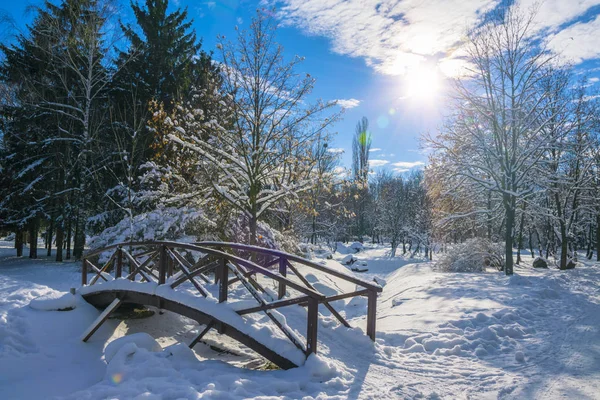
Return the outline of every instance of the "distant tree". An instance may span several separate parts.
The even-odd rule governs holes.
[[[369,182],[369,154],[372,140],[371,135],[368,129],[369,125],[367,117],[363,117],[357,124],[353,138],[352,147],[352,167],[355,189],[353,205],[353,210],[356,216],[356,224],[355,233],[362,242],[362,236],[367,233],[367,222],[366,218],[367,204],[369,201],[369,192],[368,188]]]
[[[369,154],[372,140],[371,135],[368,129],[369,123],[367,118],[363,117],[357,124],[353,138],[352,147],[352,167],[354,179],[357,182],[364,182],[368,181],[369,173]]]

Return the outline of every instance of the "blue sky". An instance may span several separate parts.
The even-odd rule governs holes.
[[[364,116],[368,118],[373,139],[371,157],[373,170],[388,168],[400,172],[419,167],[427,161],[426,156],[420,149],[419,138],[422,133],[435,130],[440,125],[444,111],[443,105],[448,81],[460,69],[461,46],[467,29],[479,23],[484,15],[498,5],[498,0],[267,0],[261,2],[241,0],[171,0],[171,7],[186,6],[198,36],[202,37],[204,50],[214,50],[218,33],[233,38],[235,25],[245,28],[258,6],[275,6],[277,17],[281,23],[278,39],[290,57],[297,54],[306,57],[302,69],[318,79],[313,96],[328,100],[339,99],[346,107],[342,120],[331,129],[337,133],[331,147],[344,150],[341,165],[350,166],[352,137],[356,123]],[[560,54],[596,83],[600,74],[600,0],[544,0],[539,7],[535,21],[535,33],[545,40],[550,50]],[[41,4],[34,0],[27,2],[2,0],[0,9],[11,16],[21,28],[32,17],[24,12],[28,4]],[[129,2],[120,0],[122,19],[129,22],[132,18]],[[524,10],[539,2],[534,0],[516,0]]]

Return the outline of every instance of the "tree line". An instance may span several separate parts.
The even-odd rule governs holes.
[[[44,238],[48,256],[54,248],[57,260],[82,257],[85,246],[99,246],[110,241],[171,238],[185,234],[265,245],[290,238],[315,242],[360,239],[368,236],[377,241],[390,232],[395,243],[413,243],[408,233],[412,217],[391,215],[405,205],[394,203],[396,196],[424,197],[419,189],[422,174],[407,179],[384,174],[376,178],[375,191],[369,189],[368,144],[371,140],[366,118],[359,124],[354,151],[358,152],[354,176],[339,176],[339,155],[330,152],[331,124],[341,116],[334,103],[310,98],[316,79],[299,71],[303,57],[288,57],[276,40],[277,26],[270,11],[259,9],[247,30],[238,30],[234,41],[219,36],[216,54],[204,51],[185,9],[170,11],[168,0],[146,0],[144,4],[131,3],[135,24],[119,22],[114,4],[106,0],[64,0],[58,4],[47,1],[35,10],[35,19],[13,43],[1,45],[0,83],[3,89],[0,113],[0,180],[0,229],[14,232],[17,254],[22,256],[25,238],[29,241],[29,257],[37,257],[39,234]],[[373,204],[391,217],[387,220],[371,210]]]
[[[81,256],[86,245],[96,247],[116,241],[177,238],[185,235],[269,246],[308,242],[366,241],[391,243],[391,254],[428,255],[446,245],[477,237],[505,244],[506,273],[512,273],[514,248],[521,263],[521,251],[527,247],[533,255],[558,258],[560,269],[572,266],[578,250],[584,249],[589,259],[600,251],[600,163],[597,98],[589,79],[558,60],[531,31],[533,16],[513,6],[502,7],[467,35],[467,79],[455,80],[451,111],[439,133],[423,137],[423,145],[430,154],[427,168],[402,175],[369,169],[371,137],[367,118],[358,121],[352,143],[352,165],[348,171],[340,167],[339,154],[331,150],[331,125],[341,117],[335,103],[312,98],[315,78],[299,71],[304,58],[288,56],[276,41],[277,26],[269,10],[258,10],[248,29],[238,29],[234,40],[219,37],[215,53],[204,51],[184,8],[169,12],[168,0],[146,0],[144,4],[132,3],[135,24],[120,23],[114,4],[103,0],[63,0],[58,6],[48,1],[37,9],[35,19],[12,45],[1,44],[0,90],[0,229],[15,232],[17,254],[22,255],[24,237],[30,238],[30,257],[37,257],[37,235],[44,234],[48,255],[55,244],[56,260]]]
[[[469,77],[455,81],[452,111],[439,133],[425,137],[426,146],[431,150],[427,178],[436,226],[437,241],[456,242],[474,236],[505,243],[506,274],[513,274],[513,264],[522,262],[521,250],[528,248],[532,256],[557,257],[559,269],[573,268],[577,259],[577,250],[584,250],[588,258],[592,259],[594,251],[600,261],[600,121],[598,113],[598,95],[589,79],[544,46],[545,42],[536,35],[533,23],[536,11],[525,11],[516,6],[505,6],[490,15],[489,21],[469,33],[466,47]],[[518,252],[513,261],[513,248]]]

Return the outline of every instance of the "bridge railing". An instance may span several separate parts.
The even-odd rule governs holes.
[[[329,268],[325,266],[287,252],[255,246],[228,242],[216,242],[206,241],[194,243],[200,246],[205,247],[228,249],[242,251],[247,253],[271,256],[271,260],[267,261],[265,266],[270,267],[277,266],[279,274],[285,277],[290,270],[307,288],[315,290],[315,288],[292,263],[292,262],[320,271],[337,278],[354,284],[363,288],[357,291],[331,296],[326,296],[320,301],[335,317],[340,323],[349,328],[350,325],[331,304],[333,301],[367,295],[368,300],[367,313],[367,335],[373,340],[375,340],[376,332],[376,318],[377,296],[382,290],[381,286],[345,273]],[[281,281],[278,286],[278,298],[281,299],[285,295],[287,286],[285,281]]]
[[[367,317],[367,335],[374,341],[376,328],[376,307],[377,293],[382,291],[380,286],[288,253],[254,246],[222,242],[181,243],[165,241],[119,243],[89,252],[83,257],[82,285],[94,285],[100,280],[108,281],[110,277],[144,281],[170,285],[173,289],[185,282],[190,282],[203,297],[207,297],[209,292],[203,285],[211,283],[208,273],[214,273],[214,282],[218,284],[218,302],[228,301],[228,288],[235,283],[240,282],[258,303],[257,306],[236,310],[239,316],[263,311],[292,343],[307,354],[317,353],[318,304],[323,304],[345,326],[350,327],[350,323],[331,305],[333,301],[360,296],[368,296]],[[294,264],[306,266],[354,284],[362,288],[353,292],[327,296],[321,293],[305,278]],[[295,304],[308,307],[306,345],[270,311]],[[279,290],[275,299],[256,278],[257,274],[276,281]],[[261,265],[238,254],[261,254]],[[100,254],[112,253],[103,265],[99,265]],[[181,254],[193,252],[201,254],[197,259]],[[206,328],[192,343],[197,343],[210,328]],[[288,278],[290,273],[296,276],[300,283]],[[295,297],[289,295],[288,287],[297,293]],[[270,302],[264,298],[272,297]],[[218,322],[214,326],[219,329]]]

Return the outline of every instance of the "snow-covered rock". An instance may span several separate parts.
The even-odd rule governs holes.
[[[349,254],[347,255],[341,259],[340,260],[341,263],[347,265],[352,265],[356,260],[356,258],[351,254]]]
[[[353,242],[350,246],[350,248],[354,250],[355,252],[359,252],[363,250],[364,250],[364,246],[362,243],[358,242]]]
[[[547,260],[541,257],[537,257],[533,260],[532,265],[535,268],[548,268],[548,265]]]
[[[104,357],[107,363],[110,363],[114,356],[122,349],[128,354],[133,354],[138,349],[142,348],[152,352],[159,352],[163,350],[160,345],[153,337],[146,333],[140,332],[119,338],[109,343],[104,350]]]
[[[354,253],[354,251],[341,242],[337,242],[336,244],[335,251],[340,254],[350,254]]]

